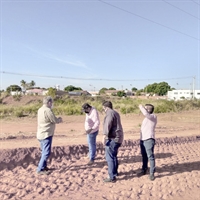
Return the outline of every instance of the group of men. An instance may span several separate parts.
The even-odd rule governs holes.
[[[119,147],[121,146],[124,138],[124,134],[120,117],[119,113],[115,110],[113,108],[112,102],[108,101],[104,101],[102,105],[105,115],[103,123],[103,135],[102,142],[105,147],[105,156],[108,166],[108,177],[103,180],[105,182],[115,182],[118,175],[118,160],[117,156]],[[40,160],[38,165],[37,172],[39,174],[49,174],[49,169],[47,166],[47,161],[50,155],[51,151],[52,138],[54,134],[55,124],[63,122],[61,117],[57,118],[54,114],[52,110],[53,100],[50,96],[46,96],[43,101],[43,105],[38,111],[38,122],[37,139],[39,140],[42,152]],[[141,126],[140,137],[140,145],[142,157],[142,167],[141,171],[138,176],[146,175],[148,168],[148,161],[150,162],[150,166],[149,175],[150,180],[154,180],[155,166],[154,148],[155,144],[155,129],[157,122],[157,118],[154,113],[154,106],[151,104],[146,104],[145,106],[139,105],[139,109],[145,117],[143,121]],[[99,116],[97,109],[93,107],[90,104],[86,103],[82,105],[82,110],[86,113],[85,124],[85,131],[87,135],[87,140],[89,148],[89,160],[88,165],[92,165],[94,163],[96,154],[96,139],[99,132],[100,121]]]

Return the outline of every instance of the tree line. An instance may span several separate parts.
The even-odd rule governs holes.
[[[137,89],[136,87],[132,87],[131,90],[132,94],[139,96],[143,93],[153,95],[155,94],[161,96],[166,95],[168,91],[175,89],[176,88],[171,88],[171,86],[166,82],[159,82],[161,83],[157,83],[149,84],[142,89]],[[10,86],[6,88],[6,92],[10,93],[12,91],[24,91],[24,92],[28,89],[36,88],[40,88],[41,87],[33,87],[36,85],[35,81],[27,82],[25,80],[21,80],[20,85],[10,85]],[[113,92],[112,96],[120,96],[118,97],[126,96],[126,95],[128,91],[127,89],[123,90],[118,90],[115,89],[117,88],[112,87],[108,88],[104,87],[99,90],[99,94],[101,95],[105,94],[107,90],[117,90],[115,91],[117,92]],[[76,87],[72,85],[71,85],[64,87],[64,91],[68,92],[75,91],[82,91],[84,90],[80,87]],[[53,89],[55,88],[51,88],[51,90]],[[46,88],[41,88],[43,89],[45,89]],[[49,87],[48,89],[50,89]]]

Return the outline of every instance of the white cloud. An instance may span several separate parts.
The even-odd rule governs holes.
[[[75,66],[81,68],[83,68],[89,70],[91,69],[83,62],[75,58],[72,58],[76,56],[66,56],[69,58],[64,59],[57,56],[50,54],[52,53],[40,52],[30,47],[25,46],[27,47],[26,48],[33,52],[37,55],[48,58],[55,61],[69,65]]]

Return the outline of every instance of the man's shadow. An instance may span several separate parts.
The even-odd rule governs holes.
[[[80,169],[85,170],[83,169],[92,168],[96,168],[100,169],[106,166],[107,166],[107,161],[106,163],[105,156],[103,155],[99,156],[98,155],[95,161],[94,164],[90,165],[84,164],[78,165],[74,165],[68,168],[68,170],[75,171],[79,170]],[[140,162],[141,164],[141,159],[142,159],[141,155],[136,155],[138,156],[122,156],[118,157],[119,166],[120,165],[121,165],[129,163],[135,163]],[[136,176],[136,174],[135,170],[131,170],[127,172],[120,172],[120,176],[124,176],[123,179],[128,179],[134,177],[132,176]],[[162,159],[166,158],[171,157],[174,155],[170,153],[158,153],[154,156]]]
[[[167,176],[171,176],[175,174],[178,174],[186,172],[191,172],[195,170],[196,171],[200,171],[200,161],[194,161],[196,162],[180,163],[180,164],[178,163],[170,165],[165,165],[161,167],[157,167],[155,171],[159,173],[159,175],[155,177],[157,178],[161,178]],[[166,173],[167,171],[167,175]],[[162,174],[163,173],[165,174]]]

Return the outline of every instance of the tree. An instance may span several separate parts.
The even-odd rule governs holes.
[[[157,94],[161,96],[168,94],[166,93],[172,88],[167,84],[169,83],[163,82],[162,82],[158,84],[156,89],[155,92]]]
[[[71,91],[80,91],[81,90],[82,92],[82,88],[73,86],[74,85],[70,85],[64,88],[64,90],[68,92]]]
[[[121,97],[126,96],[126,93],[123,91],[118,91],[117,94],[117,96]]]
[[[32,80],[29,85],[31,86],[29,87],[33,87],[37,84]]]
[[[56,89],[51,87],[48,89],[47,95],[53,97],[53,99],[56,95]]]
[[[137,90],[136,92],[136,96],[141,96],[141,90]]]
[[[99,94],[102,95],[100,94],[105,94],[105,91],[109,89],[106,88],[103,88],[99,90]]]
[[[131,90],[133,91],[131,92],[136,92],[138,89],[135,87],[134,86]]]
[[[117,90],[113,87],[112,87],[110,88],[108,89],[110,90]]]
[[[26,88],[27,86],[27,85],[26,81],[22,80],[21,81],[20,83],[23,88]]]
[[[27,83],[24,79],[23,81],[22,79],[20,83],[24,91],[25,92],[27,88],[30,88],[35,86],[36,85],[35,81],[32,80],[30,83]]]
[[[6,92],[9,93],[13,91],[22,91],[21,87],[17,85],[10,85],[10,86],[6,88]]]
[[[161,83],[155,83],[147,85],[144,89],[145,92],[148,93],[158,94],[160,96],[166,95],[169,90],[170,92],[171,88],[168,84],[169,83],[163,82],[159,82]]]

